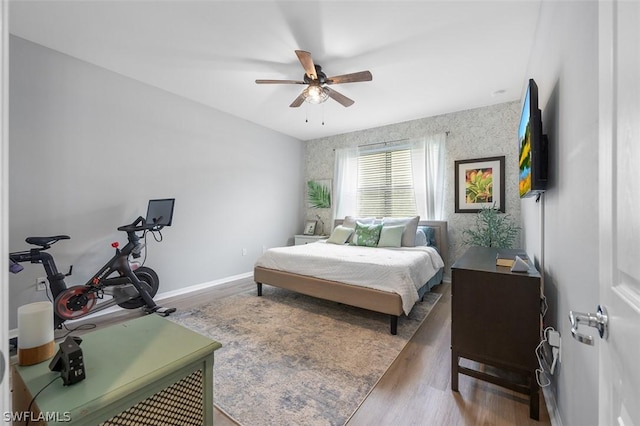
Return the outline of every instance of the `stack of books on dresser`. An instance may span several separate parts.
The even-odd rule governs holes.
[[[515,250],[517,251],[512,250],[506,251],[502,250],[498,250],[496,257],[496,265],[510,268],[514,266],[516,256],[529,264],[529,260],[528,256],[524,250]]]

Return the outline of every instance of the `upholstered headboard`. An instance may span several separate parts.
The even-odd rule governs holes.
[[[445,262],[445,266],[451,266],[447,265],[448,259],[448,252],[449,248],[448,243],[448,222],[444,221],[419,221],[418,226],[428,226],[434,229],[435,244],[438,249],[442,258]],[[334,228],[339,225],[343,224],[344,219],[335,219],[334,222]]]

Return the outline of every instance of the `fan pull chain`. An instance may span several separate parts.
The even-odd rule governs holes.
[[[321,119],[322,119],[321,123],[324,127],[325,124],[324,115],[325,111],[324,106],[323,104],[321,107]],[[309,122],[308,117],[308,104],[307,106],[305,102],[305,107],[304,105],[305,111],[305,123],[307,123]]]

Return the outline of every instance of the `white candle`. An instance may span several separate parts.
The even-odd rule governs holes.
[[[25,365],[43,361],[51,357],[54,344],[53,307],[51,302],[43,301],[21,306],[18,309],[18,339],[19,363]],[[21,363],[20,358],[25,358]],[[33,348],[35,351],[28,351]],[[25,354],[21,357],[21,353]]]

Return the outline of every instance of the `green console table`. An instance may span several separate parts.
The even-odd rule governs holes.
[[[83,335],[82,348],[87,379],[69,386],[63,386],[61,378],[55,381],[38,395],[31,409],[35,415],[48,421],[32,421],[28,424],[108,426],[130,424],[157,425],[213,425],[213,377],[214,351],[221,347],[219,343],[156,315],[150,315]],[[14,413],[26,411],[33,396],[61,373],[49,371],[49,361],[31,366],[13,366]]]

